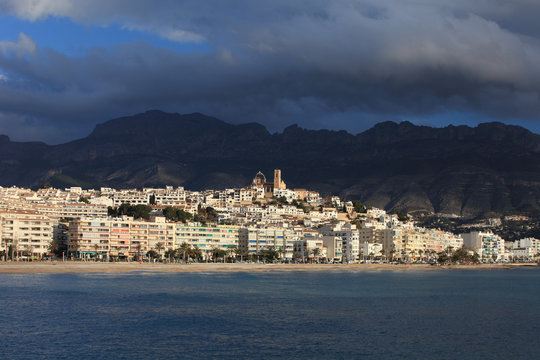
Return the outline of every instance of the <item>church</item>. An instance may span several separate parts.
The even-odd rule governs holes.
[[[274,177],[273,182],[268,182],[264,174],[260,171],[256,174],[253,180],[252,187],[262,188],[264,191],[264,198],[271,198],[274,194],[275,190],[284,190],[287,188],[285,183],[281,177],[281,169],[274,169]]]

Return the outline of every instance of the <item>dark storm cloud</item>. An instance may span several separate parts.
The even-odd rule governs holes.
[[[0,131],[16,134],[28,127],[40,128],[44,138],[58,141],[86,134],[95,122],[152,108],[183,112],[199,111],[233,122],[259,121],[275,130],[294,122],[307,127],[347,128],[357,132],[381,120],[453,112],[476,112],[486,119],[520,118],[537,121],[540,108],[540,27],[532,14],[540,14],[540,6],[532,1],[478,1],[473,4],[463,1],[205,1],[0,1],[0,10],[32,21],[51,16],[65,16],[84,25],[119,24],[125,28],[148,32],[172,41],[207,43],[212,50],[185,54],[139,42],[117,45],[108,50],[96,47],[88,50],[85,56],[71,57],[40,46],[26,35],[0,42]]]

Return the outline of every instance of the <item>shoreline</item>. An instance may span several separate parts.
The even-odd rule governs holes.
[[[240,272],[261,272],[318,271],[393,271],[440,270],[509,270],[526,267],[537,268],[538,264],[491,264],[434,266],[426,264],[297,264],[271,264],[203,263],[181,264],[146,263],[101,263],[87,262],[75,263],[57,262],[35,263],[13,262],[0,262],[0,274],[63,274],[86,273],[127,273],[144,271],[145,272],[175,273]]]

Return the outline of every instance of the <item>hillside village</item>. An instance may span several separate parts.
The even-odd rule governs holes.
[[[0,257],[4,260],[36,260],[54,258],[102,261],[255,261],[354,263],[358,262],[453,263],[536,261],[540,255],[540,240],[533,238],[522,238],[510,243],[488,230],[477,230],[456,234],[438,229],[420,227],[404,213],[389,214],[384,210],[365,206],[358,201],[344,201],[337,196],[323,197],[317,192],[306,189],[288,189],[280,170],[276,168],[270,180],[261,171],[255,175],[251,184],[241,188],[218,190],[190,191],[180,187],[129,189],[102,188],[98,190],[73,187],[59,190],[46,185],[36,191],[17,187],[0,188]]]

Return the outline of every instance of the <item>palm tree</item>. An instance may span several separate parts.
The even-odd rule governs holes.
[[[235,246],[234,249],[235,258],[235,262],[237,262],[237,258],[240,257],[242,262],[243,249],[242,251],[240,248],[239,248]]]
[[[236,254],[237,248],[237,246],[236,245],[232,245],[234,246],[229,247],[227,251],[229,255],[230,259],[234,253],[235,254]]]
[[[412,261],[413,259],[414,261],[416,252],[415,250],[411,250],[409,251],[409,255]]]
[[[380,253],[381,261],[386,257],[384,249],[384,247],[381,247]]]
[[[49,253],[55,253],[58,249],[59,248],[57,242],[54,240],[50,241],[48,248]]]
[[[284,248],[282,247],[277,250],[277,251],[279,255],[279,258],[283,260],[284,258],[284,256],[286,252]]]
[[[183,261],[186,262],[186,254],[190,252],[190,246],[185,242],[184,242],[180,245],[179,250],[179,251],[183,253]]]
[[[26,245],[25,250],[25,254],[27,257],[28,262],[32,257],[33,259],[33,249],[32,245],[28,244],[30,245]]]
[[[202,256],[202,250],[196,246],[188,250],[189,254],[189,256],[197,260],[197,263]]]
[[[316,247],[312,249],[311,252],[314,258],[314,259],[319,257],[321,252],[320,248]]]
[[[175,258],[176,256],[176,250],[171,248],[165,252],[165,257],[169,259],[169,263],[173,262],[172,261],[172,258]]]
[[[79,254],[78,254],[80,247],[81,247],[78,239],[74,239],[73,241],[72,239],[72,249],[74,249],[75,253],[75,259],[77,259]]]
[[[139,242],[139,245],[138,243],[136,247],[137,253],[137,261],[138,261],[142,260],[140,259],[141,255],[142,246]]]
[[[165,249],[164,248],[164,247],[163,243],[159,242],[155,245],[155,248],[158,253],[159,258],[161,258],[161,250]]]
[[[95,253],[96,251],[95,261],[97,261],[97,256],[99,248],[99,245],[98,244],[94,244],[93,246]]]

